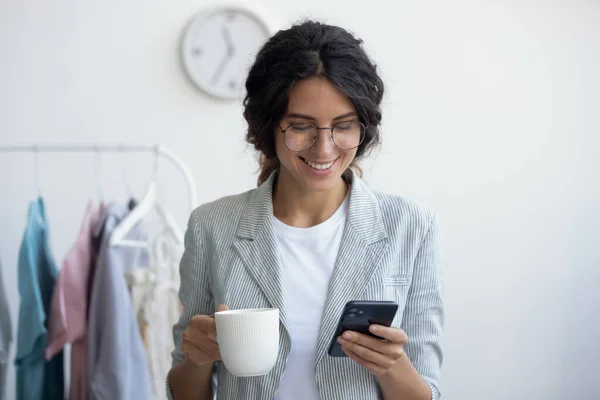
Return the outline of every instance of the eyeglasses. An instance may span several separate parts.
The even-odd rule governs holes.
[[[330,127],[319,128],[312,124],[302,123],[296,123],[289,125],[286,129],[282,129],[278,122],[278,125],[284,136],[284,142],[289,149],[297,152],[306,150],[312,147],[317,141],[319,130],[330,130],[333,143],[339,148],[343,150],[350,150],[356,148],[361,144],[365,137],[366,127],[361,123],[357,121],[344,121],[336,124]]]

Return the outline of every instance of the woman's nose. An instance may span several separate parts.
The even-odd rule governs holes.
[[[327,128],[322,128],[318,130],[317,139],[315,143],[312,148],[313,152],[317,154],[325,156],[331,154],[335,151],[336,146],[332,139],[331,129]]]

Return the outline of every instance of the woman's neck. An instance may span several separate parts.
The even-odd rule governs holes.
[[[349,189],[344,180],[340,177],[338,183],[333,186],[331,190],[320,192],[308,192],[304,190],[297,185],[292,177],[287,177],[284,171],[280,171],[273,193],[273,209],[275,217],[287,225],[304,228],[314,226],[323,222],[333,215],[342,203],[346,196]]]

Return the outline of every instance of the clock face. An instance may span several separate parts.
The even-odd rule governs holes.
[[[246,76],[259,48],[266,42],[270,35],[270,31],[266,24],[252,12],[238,7],[232,7],[213,10],[198,15],[189,26],[184,37],[183,46],[183,64],[190,78],[199,88],[212,95],[220,98],[237,99],[243,96]]]

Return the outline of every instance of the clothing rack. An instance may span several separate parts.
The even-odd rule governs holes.
[[[196,207],[197,195],[197,190],[195,181],[190,169],[180,157],[170,150],[159,144],[153,145],[131,145],[127,144],[105,145],[87,145],[68,144],[64,145],[10,145],[0,146],[0,152],[30,152],[36,154],[40,152],[53,153],[87,152],[92,153],[154,153],[156,157],[155,162],[154,171],[156,174],[156,163],[158,156],[162,156],[172,162],[183,175],[187,185],[190,210],[192,210]]]

